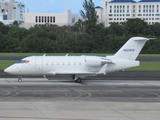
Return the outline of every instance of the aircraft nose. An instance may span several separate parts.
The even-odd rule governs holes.
[[[12,74],[13,73],[13,69],[10,67],[7,68],[3,71],[6,73]]]
[[[7,67],[4,71],[4,72],[9,73],[10,71],[9,67],[8,69]]]

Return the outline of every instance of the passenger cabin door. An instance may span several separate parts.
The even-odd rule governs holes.
[[[35,66],[35,70],[38,71],[42,71],[43,69],[43,57],[41,56],[36,56],[35,59],[35,64],[36,62]]]

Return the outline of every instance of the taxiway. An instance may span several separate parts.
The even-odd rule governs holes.
[[[0,78],[0,120],[22,120],[20,119],[27,120],[47,120],[51,119],[60,120],[119,120],[139,120],[143,119],[148,120],[159,120],[160,116],[160,81],[156,80],[157,81],[151,80],[149,81],[143,80],[84,80],[81,84],[66,80],[62,81],[48,81],[43,78],[24,78],[22,82],[17,82],[17,78]]]

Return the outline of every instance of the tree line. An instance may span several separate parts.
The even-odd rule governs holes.
[[[0,52],[13,52],[24,53],[28,52],[49,53],[114,53],[130,38],[135,36],[139,36],[151,38],[156,38],[156,40],[147,42],[145,46],[142,51],[142,53],[152,53],[156,54],[160,53],[160,23],[156,23],[152,25],[148,25],[144,20],[136,18],[135,19],[131,19],[121,24],[116,23],[112,23],[109,27],[105,27],[102,23],[97,24],[98,17],[95,12],[94,3],[90,0],[84,0],[83,7],[85,8],[85,12],[83,11],[80,12],[82,17],[83,17],[84,21],[80,20],[72,26],[67,26],[47,25],[36,25],[28,29],[23,28],[19,28],[16,20],[13,25],[7,26],[0,22]]]

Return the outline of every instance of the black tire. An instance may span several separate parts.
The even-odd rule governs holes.
[[[78,83],[81,83],[81,78],[79,78],[75,81]]]

